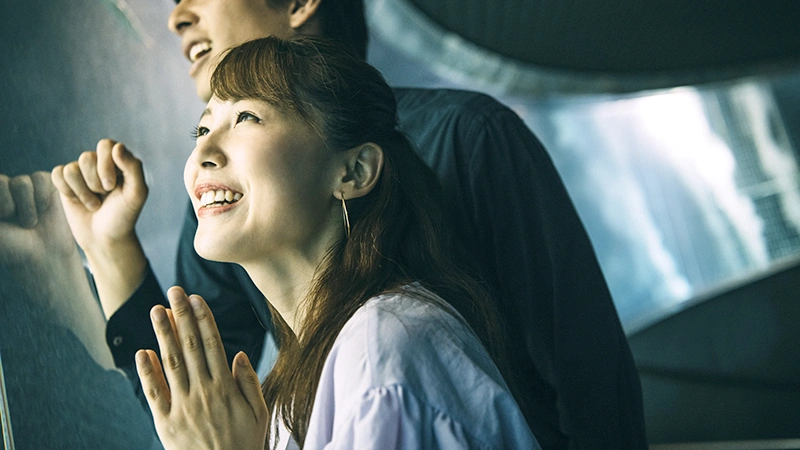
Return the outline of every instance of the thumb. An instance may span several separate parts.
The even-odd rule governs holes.
[[[260,423],[266,419],[266,405],[261,388],[257,373],[253,368],[246,354],[240,351],[234,358],[233,363],[233,376],[241,393],[253,411],[257,422]]]
[[[116,143],[112,149],[111,155],[113,161],[122,174],[123,178],[123,186],[122,184],[123,194],[127,197],[132,197],[139,201],[143,202],[147,195],[148,189],[144,178],[144,174],[142,162],[138,159],[121,143]]]

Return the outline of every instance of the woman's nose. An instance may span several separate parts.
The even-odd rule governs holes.
[[[206,169],[211,169],[223,167],[228,162],[225,153],[213,137],[209,135],[204,137],[199,140],[192,154],[192,158],[197,166]]]

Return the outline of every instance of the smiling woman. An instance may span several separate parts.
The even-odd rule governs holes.
[[[268,102],[252,98],[225,101],[213,96],[196,131],[197,144],[185,167],[184,178],[198,218],[195,247],[199,255],[215,261],[237,262],[246,267],[251,263],[263,264],[264,259],[275,260],[280,254],[286,258],[295,255],[315,264],[338,236],[337,203],[330,194],[343,174],[346,153],[330,150],[309,125],[280,112]],[[269,284],[278,287],[285,276]]]
[[[336,448],[539,448],[523,416],[513,378],[505,379],[507,346],[498,314],[450,238],[437,182],[397,128],[394,95],[375,69],[334,45],[320,40],[267,38],[247,43],[228,52],[210,81],[213,95],[197,129],[197,144],[186,165],[184,179],[199,220],[194,246],[203,257],[242,264],[269,302],[281,345],[278,360],[259,391],[257,376],[244,352],[236,355],[231,372],[211,312],[201,298],[174,287],[168,293],[171,309],[156,306],[151,314],[165,368],[153,350],[139,351],[136,365],[163,444],[168,448],[263,448],[266,439],[271,447]]]

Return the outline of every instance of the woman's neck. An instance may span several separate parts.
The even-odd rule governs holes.
[[[291,329],[297,337],[301,334],[304,315],[304,303],[310,292],[316,275],[333,244],[342,237],[334,229],[326,238],[320,239],[313,245],[302,249],[294,249],[284,252],[280,255],[267,255],[254,261],[241,264],[256,286]]]
[[[256,286],[292,330],[295,335],[299,335],[301,330],[303,301],[308,296],[319,261],[300,259],[292,261],[271,262],[267,264],[243,264],[244,268]]]

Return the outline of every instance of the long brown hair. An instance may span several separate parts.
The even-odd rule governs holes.
[[[268,102],[282,112],[301,119],[317,131],[331,149],[343,151],[366,142],[378,144],[384,151],[383,171],[375,188],[365,196],[348,202],[352,227],[350,236],[334,245],[317,271],[308,297],[300,335],[296,337],[273,309],[273,319],[280,347],[278,360],[262,386],[270,414],[278,414],[299,445],[303,445],[322,367],[337,336],[348,319],[370,298],[416,280],[454,307],[478,335],[513,389],[514,380],[509,379],[500,316],[471,269],[464,264],[464,254],[452,240],[439,185],[434,175],[413,150],[409,142],[397,129],[396,103],[392,92],[376,69],[329,41],[307,38],[295,38],[288,41],[270,37],[248,42],[230,51],[216,69],[211,81],[212,91],[221,100],[251,98]]]

